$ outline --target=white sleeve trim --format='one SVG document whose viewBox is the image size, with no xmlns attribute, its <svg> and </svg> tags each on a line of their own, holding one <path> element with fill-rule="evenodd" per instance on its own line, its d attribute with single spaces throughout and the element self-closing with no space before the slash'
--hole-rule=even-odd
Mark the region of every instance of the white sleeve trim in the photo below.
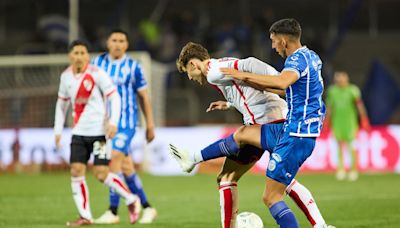
<svg viewBox="0 0 400 228">
<path fill-rule="evenodd" d="M 311 134 L 305 133 L 300 133 L 290 132 L 289 134 L 290 136 L 301 137 L 318 137 L 321 135 L 318 133 L 309 133 Z"/>
<path fill-rule="evenodd" d="M 285 71 L 292 71 L 296 73 L 298 77 L 299 80 L 300 76 L 300 73 L 297 69 L 293 68 L 286 68 L 282 70 L 282 72 Z"/>
<path fill-rule="evenodd" d="M 148 88 L 147 84 L 146 84 L 142 86 L 138 88 L 137 87 L 137 91 L 143 90 Z"/>
</svg>

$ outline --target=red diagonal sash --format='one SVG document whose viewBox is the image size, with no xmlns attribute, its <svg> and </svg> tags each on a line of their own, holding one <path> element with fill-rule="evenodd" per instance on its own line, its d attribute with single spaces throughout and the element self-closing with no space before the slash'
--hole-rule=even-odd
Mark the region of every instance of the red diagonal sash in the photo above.
<svg viewBox="0 0 400 228">
<path fill-rule="evenodd" d="M 88 102 L 90 96 L 92 92 L 95 85 L 95 82 L 91 74 L 85 74 L 82 80 L 79 88 L 75 98 L 74 111 L 74 125 L 76 125 L 79 120 L 82 113 Z"/>
</svg>

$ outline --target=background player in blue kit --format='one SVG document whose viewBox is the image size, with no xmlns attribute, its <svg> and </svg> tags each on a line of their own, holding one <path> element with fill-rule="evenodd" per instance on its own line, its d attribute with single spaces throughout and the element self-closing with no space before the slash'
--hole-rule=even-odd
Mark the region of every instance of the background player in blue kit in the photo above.
<svg viewBox="0 0 400 228">
<path fill-rule="evenodd" d="M 140 63 L 125 54 L 128 47 L 128 36 L 126 32 L 122 30 L 113 30 L 110 34 L 107 41 L 107 52 L 95 58 L 93 63 L 106 71 L 116 86 L 121 97 L 121 114 L 117 133 L 112 141 L 112 151 L 113 161 L 110 165 L 111 171 L 124 178 L 130 190 L 139 196 L 142 205 L 144 209 L 139 223 L 151 223 L 157 215 L 157 211 L 151 206 L 143 189 L 141 181 L 135 170 L 131 157 L 128 154 L 131 141 L 135 134 L 138 123 L 138 113 L 137 97 L 138 97 L 146 122 L 146 138 L 147 142 L 151 142 L 154 138 L 154 123 L 152 109 L 147 88 L 147 83 L 144 77 Z M 96 223 L 106 224 L 119 223 L 119 218 L 117 211 L 120 197 L 114 191 L 110 190 L 110 208 L 101 217 L 95 220 Z M 130 218 L 132 224 L 136 222 L 134 218 Z"/>
<path fill-rule="evenodd" d="M 248 82 L 252 85 L 256 84 L 258 88 L 286 89 L 286 99 L 289 111 L 284 125 L 266 124 L 259 126 L 243 126 L 230 136 L 214 143 L 206 148 L 191 155 L 178 153 L 184 157 L 183 166 L 188 170 L 201 161 L 225 156 L 236 155 L 239 151 L 241 146 L 248 144 L 264 149 L 273 148 L 268 166 L 266 184 L 263 199 L 270 212 L 280 227 L 300 227 L 293 213 L 283 200 L 285 190 L 297 173 L 300 167 L 311 154 L 314 148 L 316 139 L 320 133 L 325 112 L 325 106 L 322 100 L 323 82 L 321 74 L 322 62 L 317 54 L 301 44 L 300 40 L 301 34 L 300 24 L 294 19 L 283 19 L 274 23 L 269 30 L 273 48 L 286 60 L 283 71 L 278 76 L 268 75 L 260 75 L 238 71 L 230 68 L 220 68 L 224 74 L 243 81 Z"/>
</svg>

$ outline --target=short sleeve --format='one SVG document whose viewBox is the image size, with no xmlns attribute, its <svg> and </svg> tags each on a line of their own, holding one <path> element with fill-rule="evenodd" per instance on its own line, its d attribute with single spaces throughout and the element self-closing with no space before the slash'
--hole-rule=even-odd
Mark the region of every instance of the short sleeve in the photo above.
<svg viewBox="0 0 400 228">
<path fill-rule="evenodd" d="M 135 80 L 134 81 L 133 88 L 134 86 L 135 90 L 139 90 L 146 87 L 147 86 L 147 82 L 144 76 L 142 68 L 140 64 L 138 63 L 137 63 L 135 68 L 133 72 Z"/>
<path fill-rule="evenodd" d="M 68 93 L 67 86 L 65 80 L 65 76 L 63 75 L 61 75 L 60 79 L 60 83 L 58 93 L 58 97 L 65 100 L 70 98 L 69 94 Z"/>
<path fill-rule="evenodd" d="M 207 76 L 207 80 L 210 84 L 219 85 L 223 85 L 227 83 L 232 81 L 232 78 L 225 77 L 225 76 L 220 70 L 220 68 L 233 68 L 237 69 L 237 64 L 238 60 L 237 59 L 229 58 L 224 58 L 216 60 L 215 59 L 210 61 L 208 67 L 209 67 Z"/>
<path fill-rule="evenodd" d="M 105 71 L 100 68 L 96 67 L 96 69 L 97 77 L 94 77 L 96 81 L 96 83 L 102 92 L 107 96 L 108 96 L 117 89 L 115 87 L 111 79 Z"/>
<path fill-rule="evenodd" d="M 303 73 L 306 71 L 307 66 L 307 62 L 303 54 L 299 53 L 294 53 L 287 58 L 284 65 L 284 69 L 281 71 L 293 71 L 297 73 L 299 78 L 307 74 Z"/>
<path fill-rule="evenodd" d="M 354 85 L 353 84 L 351 88 L 354 99 L 356 99 L 360 98 L 361 94 L 361 93 L 358 87 Z"/>
</svg>

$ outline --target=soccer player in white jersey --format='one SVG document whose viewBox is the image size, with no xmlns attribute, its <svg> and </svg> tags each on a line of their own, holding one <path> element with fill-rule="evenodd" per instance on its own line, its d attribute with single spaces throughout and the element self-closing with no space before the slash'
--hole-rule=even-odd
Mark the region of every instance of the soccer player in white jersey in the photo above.
<svg viewBox="0 0 400 228">
<path fill-rule="evenodd" d="M 106 138 L 113 138 L 116 132 L 120 113 L 121 105 L 120 98 L 116 89 L 109 77 L 104 71 L 93 65 L 89 64 L 89 58 L 88 47 L 86 43 L 77 40 L 71 43 L 69 49 L 69 57 L 71 65 L 61 74 L 58 96 L 55 113 L 55 121 L 54 125 L 55 139 L 56 146 L 60 147 L 61 134 L 63 129 L 66 112 L 70 102 L 72 106 L 73 123 L 70 160 L 71 184 L 73 197 L 80 216 L 76 221 L 67 222 L 67 226 L 74 226 L 89 225 L 93 223 L 92 215 L 89 203 L 89 190 L 85 178 L 86 166 L 92 152 L 94 156 L 94 166 L 93 170 L 95 177 L 109 187 L 113 189 L 125 199 L 129 211 L 129 215 L 132 219 L 137 220 L 139 216 L 141 207 L 139 197 L 131 193 L 120 178 L 116 175 L 110 172 L 108 167 L 110 156 L 106 148 Z M 107 97 L 111 104 L 111 115 L 109 119 L 105 119 L 106 113 L 103 95 Z"/>
<path fill-rule="evenodd" d="M 212 59 L 205 48 L 199 44 L 190 42 L 183 47 L 177 62 L 177 67 L 180 72 L 187 73 L 188 78 L 197 82 L 203 86 L 207 81 L 221 93 L 227 101 L 222 101 L 212 102 L 206 112 L 214 110 L 227 110 L 231 107 L 235 107 L 243 116 L 244 126 L 267 124 L 281 126 L 285 119 L 287 108 L 286 102 L 277 95 L 269 92 L 263 92 L 250 86 L 246 82 L 226 77 L 221 73 L 220 68 L 225 67 L 253 73 L 278 75 L 278 73 L 273 67 L 255 58 L 239 59 L 232 58 Z M 217 178 L 217 181 L 219 185 L 222 227 L 227 228 L 232 228 L 236 227 L 236 216 L 238 212 L 238 198 L 237 183 L 243 174 L 245 173 L 257 162 L 264 152 L 264 150 L 250 145 L 244 145 L 236 155 L 230 155 L 226 157 L 224 164 Z M 325 222 L 309 190 L 294 179 L 286 189 L 286 192 L 296 203 L 307 217 L 307 218 L 314 227 L 322 227 L 326 226 Z M 171 152 L 178 161 L 181 162 L 179 156 L 186 155 L 172 146 Z M 212 151 L 204 156 L 208 156 L 202 160 L 207 160 L 212 159 L 214 155 Z M 270 145 L 267 149 L 272 152 L 273 148 L 276 143 L 270 140 Z"/>
<path fill-rule="evenodd" d="M 118 92 L 121 97 L 122 107 L 118 129 L 118 131 L 112 141 L 112 153 L 113 161 L 110 165 L 110 170 L 117 175 L 124 179 L 132 193 L 137 194 L 144 209 L 141 218 L 138 222 L 142 224 L 147 224 L 153 222 L 157 215 L 156 209 L 151 206 L 144 191 L 141 181 L 135 170 L 132 159 L 128 154 L 131 141 L 135 134 L 138 123 L 138 113 L 137 96 L 140 104 L 143 111 L 146 122 L 146 138 L 147 142 L 151 142 L 154 138 L 154 123 L 152 109 L 147 87 L 147 83 L 144 77 L 140 63 L 127 55 L 126 51 L 128 47 L 128 35 L 125 31 L 117 29 L 110 32 L 107 42 L 108 52 L 96 57 L 91 63 L 105 70 L 111 78 L 113 82 L 117 87 Z M 108 210 L 94 222 L 101 224 L 112 224 L 119 223 L 119 218 L 117 211 L 120 197 L 110 188 L 109 197 L 110 205 Z"/>
</svg>

